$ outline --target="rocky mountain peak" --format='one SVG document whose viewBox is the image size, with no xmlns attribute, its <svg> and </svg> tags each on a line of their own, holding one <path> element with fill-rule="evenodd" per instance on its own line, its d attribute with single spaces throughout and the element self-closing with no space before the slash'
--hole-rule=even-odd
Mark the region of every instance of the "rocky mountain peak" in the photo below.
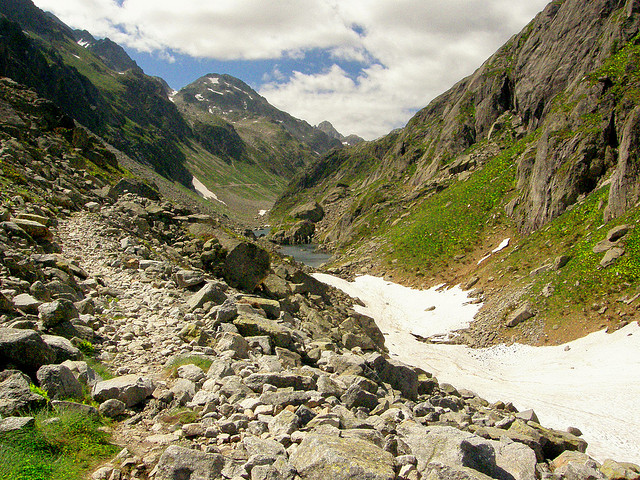
<svg viewBox="0 0 640 480">
<path fill-rule="evenodd" d="M 317 125 L 317 128 L 325 133 L 332 138 L 339 140 L 343 145 L 347 145 L 351 146 L 356 145 L 364 141 L 362 138 L 354 134 L 346 136 L 343 135 L 335 129 L 335 127 L 328 121 L 324 121 Z"/>
</svg>

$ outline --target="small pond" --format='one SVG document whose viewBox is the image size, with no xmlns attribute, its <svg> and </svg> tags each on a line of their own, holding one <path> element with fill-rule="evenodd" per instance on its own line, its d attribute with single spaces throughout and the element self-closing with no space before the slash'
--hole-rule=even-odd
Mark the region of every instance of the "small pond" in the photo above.
<svg viewBox="0 0 640 480">
<path fill-rule="evenodd" d="M 291 256 L 297 261 L 306 265 L 316 268 L 327 262 L 331 259 L 331 254 L 316 251 L 318 245 L 314 244 L 306 244 L 304 245 L 284 245 L 279 247 L 279 252 L 284 255 Z M 262 227 L 253 231 L 257 238 L 263 235 L 267 236 L 270 232 L 270 227 Z"/>
</svg>

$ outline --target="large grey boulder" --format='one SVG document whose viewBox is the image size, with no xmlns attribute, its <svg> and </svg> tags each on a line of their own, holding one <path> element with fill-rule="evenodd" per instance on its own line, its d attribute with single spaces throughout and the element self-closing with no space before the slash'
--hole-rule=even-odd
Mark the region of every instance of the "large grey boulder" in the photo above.
<svg viewBox="0 0 640 480">
<path fill-rule="evenodd" d="M 307 435 L 289 460 L 297 470 L 301 478 L 305 480 L 348 480 L 356 479 L 379 480 L 391 480 L 395 478 L 394 467 L 394 457 L 389 453 L 369 442 L 355 437 L 345 438 L 329 435 L 311 433 Z"/>
<path fill-rule="evenodd" d="M 59 299 L 52 302 L 41 304 L 38 308 L 39 317 L 45 328 L 52 328 L 62 323 L 79 317 L 79 312 L 72 301 L 65 299 Z"/>
<path fill-rule="evenodd" d="M 35 428 L 35 417 L 8 417 L 0 420 L 0 434 L 23 430 L 31 429 Z"/>
<path fill-rule="evenodd" d="M 63 365 L 44 365 L 37 371 L 37 378 L 41 388 L 47 391 L 50 399 L 61 400 L 72 398 L 78 399 L 82 398 L 82 387 L 80 383 L 73 374 L 69 368 Z"/>
<path fill-rule="evenodd" d="M 525 445 L 516 442 L 510 443 L 505 443 L 487 440 L 470 433 L 452 427 L 442 426 L 425 427 L 412 421 L 406 421 L 397 427 L 398 436 L 410 447 L 413 454 L 418 460 L 418 470 L 425 475 L 429 470 L 429 464 L 434 463 L 446 465 L 456 469 L 469 468 L 493 478 L 503 480 L 536 480 L 536 456 L 534 451 Z"/>
<path fill-rule="evenodd" d="M 103 381 L 102 377 L 98 374 L 84 361 L 79 361 L 65 360 L 62 364 L 68 368 L 69 368 L 76 378 L 80 383 L 89 387 L 93 387 L 97 383 Z"/>
<path fill-rule="evenodd" d="M 100 403 L 112 398 L 118 399 L 123 402 L 129 407 L 133 406 L 143 401 L 153 393 L 154 387 L 152 380 L 146 377 L 131 374 L 99 382 L 95 384 L 92 390 L 92 395 L 93 399 Z"/>
<path fill-rule="evenodd" d="M 12 365 L 22 370 L 35 373 L 42 365 L 51 363 L 55 360 L 56 356 L 55 352 L 47 345 L 38 333 L 32 330 L 25 330 L 9 328 L 0 328 L 0 368 L 7 368 L 7 366 Z"/>
<path fill-rule="evenodd" d="M 18 413 L 22 411 L 36 409 L 44 405 L 46 402 L 45 398 L 40 395 L 31 392 L 29 385 L 30 381 L 29 377 L 17 370 L 5 370 L 0 373 L 0 415 L 5 416 L 9 416 Z"/>
<path fill-rule="evenodd" d="M 535 316 L 532 305 L 527 301 L 526 303 L 513 312 L 509 319 L 507 320 L 506 325 L 508 327 L 514 327 L 527 320 Z"/>
<path fill-rule="evenodd" d="M 225 260 L 224 267 L 224 277 L 228 284 L 243 291 L 252 292 L 266 279 L 270 272 L 270 258 L 268 252 L 255 244 L 246 242 L 242 242 L 230 250 Z"/>
<path fill-rule="evenodd" d="M 110 188 L 108 195 L 111 199 L 116 199 L 126 193 L 132 193 L 137 195 L 154 201 L 160 201 L 160 196 L 155 185 L 151 186 L 138 179 L 132 178 L 122 178 L 117 184 Z"/>
<path fill-rule="evenodd" d="M 391 358 L 387 359 L 378 354 L 371 354 L 367 359 L 367 364 L 374 369 L 381 381 L 388 383 L 394 388 L 400 390 L 407 399 L 415 400 L 420 392 L 421 382 L 426 379 L 421 379 L 420 370 L 409 366 L 401 362 Z"/>
<path fill-rule="evenodd" d="M 224 459 L 223 455 L 206 453 L 198 450 L 189 449 L 173 445 L 166 449 L 152 472 L 151 477 L 157 480 L 218 480 L 225 465 Z"/>
</svg>

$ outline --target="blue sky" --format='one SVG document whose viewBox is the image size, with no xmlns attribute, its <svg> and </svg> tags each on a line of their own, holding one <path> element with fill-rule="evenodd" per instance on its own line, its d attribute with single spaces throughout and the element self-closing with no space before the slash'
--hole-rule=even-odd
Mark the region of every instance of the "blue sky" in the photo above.
<svg viewBox="0 0 640 480">
<path fill-rule="evenodd" d="M 342 134 L 355 133 L 367 139 L 373 139 L 405 124 L 415 112 L 466 75 L 470 74 L 511 36 L 521 30 L 546 4 L 546 0 L 347 0 L 127 0 L 33 0 L 39 7 L 52 12 L 71 27 L 85 29 L 98 38 L 108 37 L 123 46 L 146 73 L 164 78 L 173 88 L 178 89 L 207 73 L 227 73 L 242 79 L 278 107 L 314 125 L 328 119 Z"/>
</svg>

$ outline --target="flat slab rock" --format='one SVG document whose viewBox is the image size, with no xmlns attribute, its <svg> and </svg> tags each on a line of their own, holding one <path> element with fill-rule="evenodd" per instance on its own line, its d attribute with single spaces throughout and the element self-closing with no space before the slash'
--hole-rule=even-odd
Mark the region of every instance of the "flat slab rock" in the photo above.
<svg viewBox="0 0 640 480">
<path fill-rule="evenodd" d="M 133 374 L 127 375 L 96 383 L 93 388 L 92 395 L 93 399 L 100 403 L 113 398 L 117 399 L 125 403 L 129 407 L 133 406 L 141 402 L 152 394 L 154 390 L 154 386 L 151 379 Z"/>
<path fill-rule="evenodd" d="M 356 438 L 342 438 L 331 435 L 317 434 L 307 434 L 304 439 L 290 460 L 302 478 L 306 480 L 341 480 L 365 478 L 369 480 L 391 480 L 395 479 L 394 466 L 394 456 L 369 442 Z"/>
<path fill-rule="evenodd" d="M 151 475 L 156 480 L 216 480 L 221 478 L 221 473 L 224 467 L 224 459 L 222 455 L 206 453 L 198 450 L 189 449 L 173 445 L 165 450 Z"/>
</svg>

